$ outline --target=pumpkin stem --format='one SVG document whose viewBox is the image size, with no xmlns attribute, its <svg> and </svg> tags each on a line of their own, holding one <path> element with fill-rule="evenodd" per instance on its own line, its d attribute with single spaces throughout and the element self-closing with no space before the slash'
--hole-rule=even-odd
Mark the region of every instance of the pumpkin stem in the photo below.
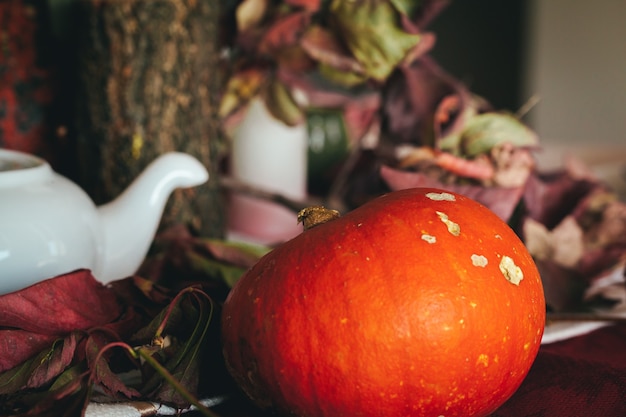
<svg viewBox="0 0 626 417">
<path fill-rule="evenodd" d="M 326 208 L 322 206 L 312 206 L 303 209 L 299 211 L 297 215 L 297 219 L 298 223 L 303 223 L 304 229 L 305 231 L 319 225 L 340 217 L 340 213 L 336 210 Z"/>
</svg>

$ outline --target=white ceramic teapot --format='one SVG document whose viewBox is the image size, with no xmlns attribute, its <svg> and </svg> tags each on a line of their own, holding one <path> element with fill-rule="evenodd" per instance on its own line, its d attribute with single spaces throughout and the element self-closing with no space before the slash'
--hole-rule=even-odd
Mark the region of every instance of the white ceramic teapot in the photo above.
<svg viewBox="0 0 626 417">
<path fill-rule="evenodd" d="M 45 279 L 81 268 L 90 269 L 95 277 L 104 283 L 132 275 L 143 261 L 158 227 L 166 201 L 175 188 L 200 185 L 208 179 L 207 170 L 199 161 L 189 155 L 181 153 L 168 153 L 159 157 L 115 200 L 97 208 L 82 189 L 66 178 L 54 172 L 46 161 L 25 153 L 0 149 L 0 294 L 15 291 Z"/>
</svg>

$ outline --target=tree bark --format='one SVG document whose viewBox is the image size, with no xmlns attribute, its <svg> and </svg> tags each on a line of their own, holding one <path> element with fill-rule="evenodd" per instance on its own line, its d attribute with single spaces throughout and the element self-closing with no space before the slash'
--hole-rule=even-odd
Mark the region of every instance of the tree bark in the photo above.
<svg viewBox="0 0 626 417">
<path fill-rule="evenodd" d="M 161 228 L 180 222 L 190 225 L 201 235 L 220 238 L 224 233 L 224 210 L 218 182 L 218 164 L 224 141 L 219 135 L 217 104 L 220 81 L 218 71 L 218 2 L 213 0 L 84 0 L 80 2 L 79 20 L 83 24 L 78 32 L 82 43 L 79 48 L 76 129 L 77 152 L 79 160 L 78 180 L 97 203 L 104 203 L 118 196 L 145 167 L 158 156 L 169 151 L 186 152 L 198 158 L 208 169 L 211 177 L 208 184 L 195 188 L 175 191 L 169 200 L 161 224 Z"/>
</svg>

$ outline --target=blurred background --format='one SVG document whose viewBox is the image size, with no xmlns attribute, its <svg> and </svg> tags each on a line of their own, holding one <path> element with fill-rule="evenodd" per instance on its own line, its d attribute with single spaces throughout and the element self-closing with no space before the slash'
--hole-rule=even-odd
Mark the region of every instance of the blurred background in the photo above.
<svg viewBox="0 0 626 417">
<path fill-rule="evenodd" d="M 480 0 L 473 2 L 453 2 L 436 18 L 431 27 L 437 36 L 437 41 L 433 54 L 445 68 L 470 85 L 474 91 L 488 98 L 495 106 L 515 111 L 534 95 L 538 95 L 541 100 L 528 115 L 527 120 L 539 133 L 543 140 L 551 142 L 565 141 L 579 145 L 588 143 L 626 146 L 626 61 L 626 48 L 623 41 L 626 37 L 626 3 L 615 0 L 590 3 L 582 0 L 521 1 Z"/>
<path fill-rule="evenodd" d="M 626 37 L 626 4 L 620 0 L 593 2 L 581 0 L 512 0 L 505 2 L 494 0 L 477 0 L 472 2 L 452 1 L 428 28 L 438 36 L 432 54 L 444 69 L 467 84 L 471 90 L 485 97 L 497 108 L 515 112 L 527 103 L 534 103 L 523 120 L 539 134 L 544 150 L 537 155 L 540 165 L 550 168 L 561 164 L 563 155 L 569 153 L 579 155 L 622 191 L 626 189 L 623 164 L 626 160 L 626 50 L 623 41 Z M 62 39 L 70 36 L 71 21 L 68 17 L 68 11 L 76 0 L 48 0 L 51 9 L 54 35 Z"/>
<path fill-rule="evenodd" d="M 495 107 L 515 111 L 534 97 L 539 100 L 526 115 L 525 120 L 539 134 L 544 150 L 537 155 L 540 164 L 549 168 L 561 164 L 563 155 L 571 152 L 581 157 L 622 190 L 626 189 L 624 181 L 626 157 L 626 32 L 626 3 L 618 0 L 591 2 L 580 0 L 513 0 L 505 2 L 494 0 L 481 0 L 472 2 L 453 1 L 434 21 L 431 28 L 438 37 L 433 54 L 446 69 L 469 85 L 473 91 L 489 99 Z"/>
<path fill-rule="evenodd" d="M 438 37 L 432 54 L 444 68 L 469 85 L 472 90 L 488 98 L 495 107 L 515 111 L 536 94 L 541 100 L 527 116 L 527 121 L 537 130 L 544 141 L 551 144 L 565 141 L 580 146 L 591 142 L 626 148 L 626 48 L 623 43 L 626 38 L 626 4 L 619 0 L 592 2 L 581 0 L 511 0 L 504 2 L 496 0 L 476 0 L 471 2 L 453 1 L 432 23 L 430 28 Z M 66 9 L 76 0 L 49 0 L 57 33 L 63 35 Z"/>
</svg>

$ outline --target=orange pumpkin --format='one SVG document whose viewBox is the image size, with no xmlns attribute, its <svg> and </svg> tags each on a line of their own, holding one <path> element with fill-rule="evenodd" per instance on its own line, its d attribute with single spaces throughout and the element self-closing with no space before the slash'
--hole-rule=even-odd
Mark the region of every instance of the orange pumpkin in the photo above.
<svg viewBox="0 0 626 417">
<path fill-rule="evenodd" d="M 537 354 L 544 329 L 545 305 L 541 280 L 531 256 L 515 233 L 487 208 L 463 196 L 436 189 L 409 189 L 386 194 L 341 217 L 313 227 L 267 254 L 239 280 L 224 303 L 222 322 L 223 350 L 229 370 L 242 389 L 261 407 L 271 407 L 286 415 L 313 417 L 487 416 L 505 402 L 521 384 Z"/>
</svg>

